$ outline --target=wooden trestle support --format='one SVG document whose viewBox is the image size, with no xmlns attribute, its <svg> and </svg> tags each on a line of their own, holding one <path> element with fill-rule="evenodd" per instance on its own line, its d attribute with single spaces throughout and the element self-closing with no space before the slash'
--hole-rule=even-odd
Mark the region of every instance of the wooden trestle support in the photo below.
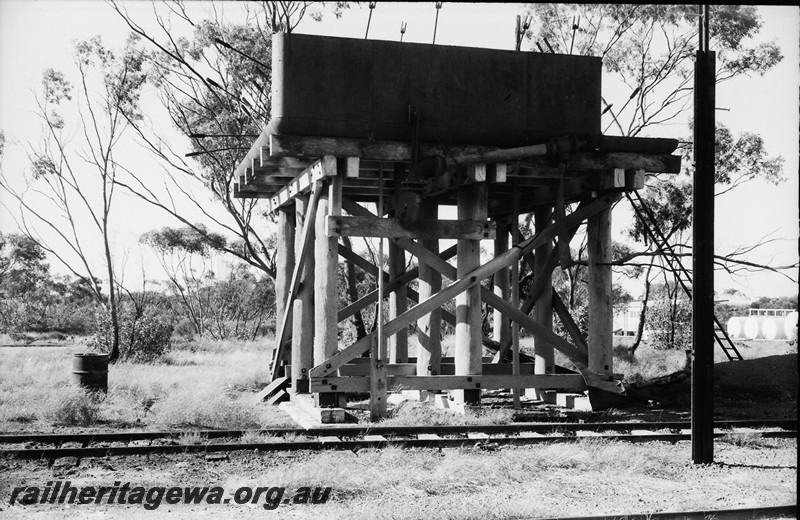
<svg viewBox="0 0 800 520">
<path fill-rule="evenodd" d="M 454 401 L 479 405 L 482 389 L 530 389 L 550 403 L 558 390 L 612 396 L 624 392 L 613 376 L 610 247 L 611 207 L 627 191 L 643 188 L 646 173 L 677 173 L 681 157 L 663 153 L 665 139 L 616 139 L 611 151 L 559 143 L 504 150 L 495 147 L 420 145 L 418 156 L 424 158 L 412 167 L 412 147 L 409 143 L 352 139 L 271 135 L 263 133 L 237 171 L 236 197 L 263 199 L 267 210 L 277 218 L 276 286 L 277 308 L 276 342 L 271 367 L 272 379 L 287 377 L 293 399 L 311 393 L 318 408 L 342 406 L 347 393 L 369 393 L 374 418 L 384 415 L 388 390 L 450 391 Z M 390 300 L 388 317 L 381 327 L 341 349 L 338 343 L 338 324 L 379 300 L 374 290 L 341 309 L 337 308 L 337 273 L 340 256 L 377 278 L 382 275 L 384 296 Z M 572 263 L 569 242 L 582 222 L 588 222 L 589 302 L 589 337 L 585 339 L 550 283 L 554 268 Z M 339 237 L 373 237 L 388 241 L 388 273 L 344 245 Z M 526 262 L 535 274 L 534 282 L 521 303 L 517 286 L 519 262 Z M 442 358 L 441 320 L 455 327 L 455 358 Z M 518 355 L 518 326 L 535 337 L 535 360 Z M 519 216 L 532 213 L 536 234 L 522 241 L 516 228 Z M 482 335 L 482 301 L 494 310 L 492 339 Z M 555 369 L 554 349 L 569 357 L 579 373 Z M 481 241 L 493 240 L 493 258 L 481 264 Z M 441 220 L 439 207 L 455 204 L 458 220 Z M 552 330 L 554 312 L 573 341 L 566 341 Z M 415 357 L 409 357 L 409 328 L 416 325 Z M 660 153 L 614 151 L 651 149 L 658 140 Z M 415 257 L 417 266 L 406 270 L 406 253 Z M 455 316 L 441 306 L 455 298 Z M 493 358 L 483 358 L 484 345 L 497 352 Z M 456 241 L 456 245 L 442 250 L 441 240 Z M 384 214 L 375 211 L 380 197 Z M 408 285 L 416 278 L 418 292 Z M 455 255 L 456 265 L 447 262 Z"/>
</svg>

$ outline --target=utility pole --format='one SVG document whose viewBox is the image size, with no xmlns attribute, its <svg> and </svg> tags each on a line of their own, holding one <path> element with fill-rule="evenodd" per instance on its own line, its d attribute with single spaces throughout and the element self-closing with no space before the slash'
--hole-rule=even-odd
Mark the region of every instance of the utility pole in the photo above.
<svg viewBox="0 0 800 520">
<path fill-rule="evenodd" d="M 715 148 L 715 52 L 709 51 L 709 5 L 701 5 L 700 13 L 699 49 L 696 54 L 694 110 L 694 153 L 695 169 L 693 181 L 693 279 L 692 298 L 693 354 L 691 388 L 691 423 L 692 459 L 694 463 L 710 464 L 714 461 L 713 446 L 714 406 L 713 398 L 714 372 L 714 170 Z"/>
</svg>

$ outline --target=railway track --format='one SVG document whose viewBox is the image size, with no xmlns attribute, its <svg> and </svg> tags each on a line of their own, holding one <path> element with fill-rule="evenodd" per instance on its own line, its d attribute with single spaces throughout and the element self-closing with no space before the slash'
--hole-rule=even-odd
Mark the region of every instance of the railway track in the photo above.
<svg viewBox="0 0 800 520">
<path fill-rule="evenodd" d="M 548 520 L 613 520 L 624 518 L 628 520 L 705 520 L 709 519 L 722 520 L 755 520 L 759 519 L 770 520 L 782 518 L 792 519 L 797 517 L 797 504 L 789 505 L 745 508 L 729 509 L 671 512 L 642 514 L 615 515 L 583 517 L 557 518 Z"/>
<path fill-rule="evenodd" d="M 412 448 L 444 448 L 476 446 L 492 449 L 507 445 L 524 445 L 592 438 L 632 442 L 649 442 L 653 441 L 676 442 L 690 439 L 688 420 L 666 422 L 556 423 L 515 423 L 503 425 L 468 426 L 377 426 L 337 425 L 309 429 L 291 428 L 256 430 L 214 430 L 183 432 L 129 432 L 107 433 L 41 434 L 0 434 L 0 456 L 29 459 L 53 459 L 61 457 L 93 457 L 180 453 L 213 453 L 242 450 L 277 451 L 318 450 L 325 449 L 356 450 L 368 448 L 384 448 L 390 446 Z M 715 437 L 721 437 L 733 428 L 772 428 L 757 433 L 764 437 L 797 438 L 797 420 L 732 420 L 715 422 Z M 184 437 L 187 433 L 203 441 L 188 443 Z"/>
</svg>

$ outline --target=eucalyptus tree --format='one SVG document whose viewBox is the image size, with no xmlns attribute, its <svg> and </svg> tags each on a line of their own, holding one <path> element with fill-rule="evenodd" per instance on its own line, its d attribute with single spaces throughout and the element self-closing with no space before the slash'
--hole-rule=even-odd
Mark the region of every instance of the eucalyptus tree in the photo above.
<svg viewBox="0 0 800 520">
<path fill-rule="evenodd" d="M 601 58 L 604 71 L 615 87 L 603 96 L 603 132 L 627 136 L 641 136 L 659 132 L 660 126 L 680 122 L 692 105 L 694 56 L 697 49 L 699 20 L 696 5 L 615 4 L 536 4 L 526 4 L 533 23 L 526 35 L 529 48 L 549 52 L 597 56 Z M 762 29 L 762 20 L 755 6 L 720 5 L 712 7 L 710 21 L 710 46 L 717 52 L 716 82 L 721 82 L 747 75 L 763 75 L 783 59 L 780 49 L 774 41 L 750 44 Z M 783 181 L 782 157 L 768 157 L 762 137 L 750 132 L 736 134 L 720 124 L 716 131 L 716 170 L 717 196 L 722 195 L 747 182 L 757 180 L 777 184 Z M 683 141 L 684 169 L 681 175 L 668 178 L 651 177 L 643 196 L 645 202 L 654 212 L 664 234 L 679 254 L 689 255 L 686 242 L 691 225 L 691 196 L 692 151 L 690 138 Z M 656 256 L 663 253 L 649 238 L 641 222 L 637 220 L 629 230 L 629 236 L 647 248 L 642 251 L 632 251 L 615 259 L 616 264 L 636 264 L 644 267 L 645 290 L 640 322 L 644 324 Z M 744 256 L 771 240 L 763 237 L 758 242 L 715 257 L 717 267 L 733 274 L 754 270 L 771 270 L 793 278 L 785 272 L 797 266 L 770 266 L 748 261 Z M 641 328 L 631 351 L 638 347 L 641 336 Z M 665 273 L 660 268 L 655 276 Z M 649 259 L 640 265 L 641 258 Z"/>
<path fill-rule="evenodd" d="M 112 362 L 119 357 L 118 284 L 112 245 L 111 229 L 114 218 L 119 169 L 116 154 L 118 145 L 132 122 L 141 120 L 142 115 L 138 107 L 141 90 L 147 79 L 147 71 L 141 54 L 133 51 L 136 37 L 132 36 L 124 52 L 116 53 L 105 48 L 99 36 L 76 44 L 74 58 L 78 81 L 75 86 L 62 71 L 48 69 L 43 73 L 41 89 L 36 96 L 37 115 L 41 123 L 40 141 L 27 144 L 30 169 L 13 178 L 3 175 L 0 179 L 0 187 L 17 205 L 13 208 L 6 206 L 22 233 L 53 257 L 90 289 L 95 298 L 105 306 L 110 316 L 113 331 L 109 355 Z M 102 260 L 99 265 L 93 258 L 98 244 Z"/>
<path fill-rule="evenodd" d="M 152 67 L 151 83 L 172 126 L 180 136 L 177 141 L 166 136 L 163 128 L 140 120 L 130 119 L 141 143 L 156 159 L 162 171 L 148 173 L 130 170 L 132 180 L 123 184 L 126 189 L 200 234 L 223 233 L 236 238 L 220 245 L 220 250 L 274 278 L 275 270 L 268 223 L 256 199 L 238 199 L 233 196 L 234 174 L 248 147 L 270 119 L 271 37 L 277 31 L 292 32 L 306 15 L 319 21 L 324 10 L 331 10 L 338 18 L 347 3 L 295 2 L 258 2 L 226 5 L 225 14 L 216 6 L 202 19 L 192 14 L 191 5 L 180 2 L 154 2 L 153 15 L 159 29 L 153 32 L 128 12 L 124 3 L 111 0 L 111 5 L 147 47 L 141 50 Z M 188 216 L 187 207 L 201 216 L 203 226 Z M 208 204 L 208 195 L 214 203 Z"/>
</svg>

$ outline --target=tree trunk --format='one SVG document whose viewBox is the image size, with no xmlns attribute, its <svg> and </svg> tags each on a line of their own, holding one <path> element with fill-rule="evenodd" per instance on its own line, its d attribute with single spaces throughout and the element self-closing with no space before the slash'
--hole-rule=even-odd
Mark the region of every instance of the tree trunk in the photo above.
<svg viewBox="0 0 800 520">
<path fill-rule="evenodd" d="M 358 294 L 355 269 L 354 264 L 348 260 L 345 262 L 346 268 L 346 277 L 347 293 L 350 303 L 356 302 L 359 298 Z M 353 316 L 353 319 L 356 330 L 357 339 L 361 339 L 367 335 L 366 329 L 361 311 L 357 311 Z M 349 237 L 341 237 L 345 246 L 352 250 L 352 245 Z"/>
<path fill-rule="evenodd" d="M 120 329 L 118 311 L 118 305 L 116 292 L 114 271 L 109 241 L 108 220 L 110 201 L 110 196 L 106 191 L 106 185 L 104 182 L 103 191 L 104 211 L 102 225 L 105 258 L 106 262 L 109 286 L 109 304 L 111 316 L 112 328 L 112 343 L 109 355 L 109 362 L 114 363 L 120 358 Z"/>
<path fill-rule="evenodd" d="M 649 278 L 653 265 L 653 261 L 652 258 L 647 270 L 645 278 L 645 290 L 642 302 L 642 307 L 640 312 L 635 341 L 628 349 L 629 354 L 633 357 L 640 344 L 642 339 L 646 318 L 647 308 L 651 283 Z"/>
</svg>

